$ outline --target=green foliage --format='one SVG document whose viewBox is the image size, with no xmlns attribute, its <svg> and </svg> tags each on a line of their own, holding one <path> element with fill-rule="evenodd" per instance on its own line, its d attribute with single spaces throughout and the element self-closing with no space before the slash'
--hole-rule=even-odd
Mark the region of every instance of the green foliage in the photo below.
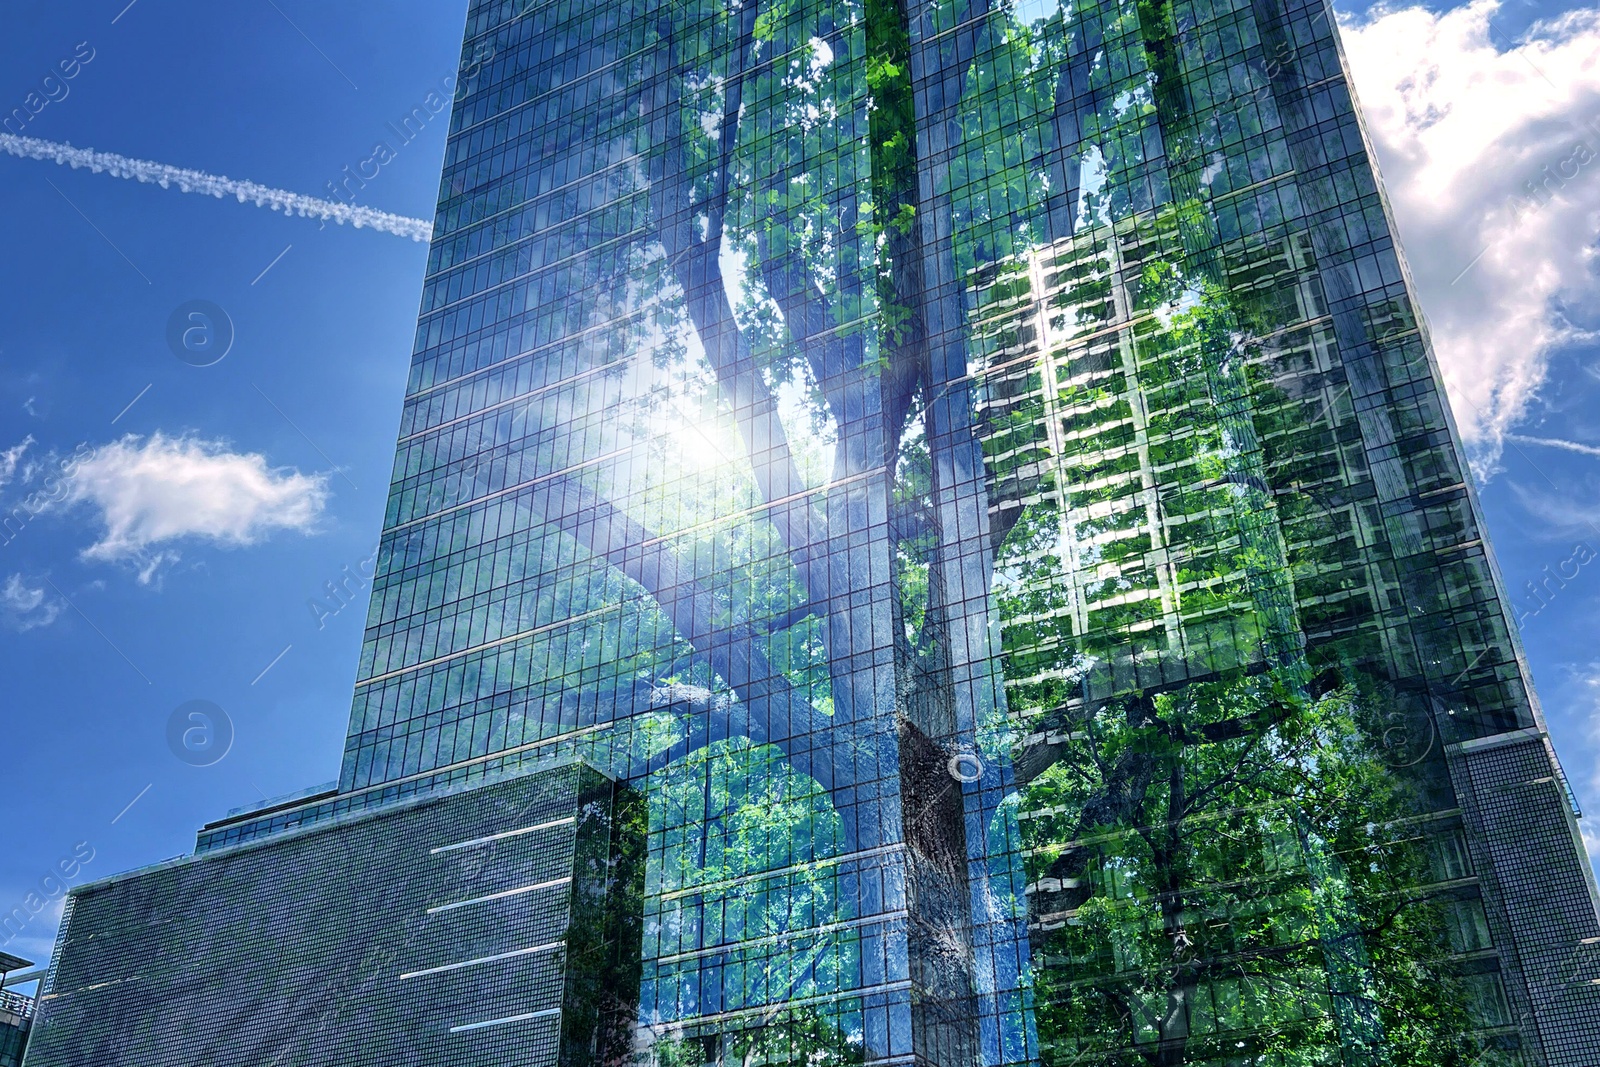
<svg viewBox="0 0 1600 1067">
<path fill-rule="evenodd" d="M 865 1061 L 865 1048 L 859 1021 L 859 1007 L 845 1018 L 828 1017 L 814 1006 L 776 1007 L 752 1026 L 728 1033 L 700 1038 L 674 1033 L 652 1045 L 650 1067 L 785 1067 L 852 1067 Z"/>
<path fill-rule="evenodd" d="M 1315 700 L 1300 698 L 1269 675 L 1199 682 L 1168 693 L 1110 703 L 1071 723 L 1067 753 L 1025 789 L 1021 805 L 1036 928 L 1040 1031 L 1052 1062 L 1186 1063 L 1246 1054 L 1250 1063 L 1340 1064 L 1352 1034 L 1341 1032 L 1341 988 L 1379 1014 L 1393 1063 L 1458 1063 L 1470 1051 L 1461 1010 L 1442 995 L 1449 977 L 1425 963 L 1443 953 L 1437 914 L 1414 890 L 1429 880 L 1425 850 L 1405 819 L 1409 806 L 1405 787 L 1366 740 L 1359 722 L 1365 711 L 1354 689 L 1341 689 Z M 1346 938 L 1356 937 L 1365 968 L 1352 980 L 1332 963 Z"/>
<path fill-rule="evenodd" d="M 865 73 L 871 99 L 868 106 L 871 173 L 870 235 L 879 251 L 876 288 L 884 358 L 907 358 L 894 350 L 918 336 L 918 295 L 910 282 L 920 250 L 914 239 L 917 214 L 917 174 L 915 102 L 911 84 L 909 32 L 897 0 L 866 0 L 866 52 Z"/>
<path fill-rule="evenodd" d="M 729 991 L 728 1009 L 783 1003 L 834 989 L 849 970 L 852 948 L 847 935 L 822 929 L 842 916 L 833 858 L 843 843 L 840 822 L 825 792 L 812 780 L 792 770 L 778 750 L 738 738 L 706 747 L 653 776 L 648 785 L 653 856 L 660 858 L 649 889 L 660 899 L 658 925 L 664 955 L 678 950 L 677 946 L 726 945 L 725 962 L 745 977 L 739 988 Z M 677 973 L 665 967 L 658 976 L 663 1003 L 671 1003 Z M 692 983 L 698 972 L 692 961 L 682 980 Z M 769 941 L 791 933 L 777 952 Z"/>
</svg>

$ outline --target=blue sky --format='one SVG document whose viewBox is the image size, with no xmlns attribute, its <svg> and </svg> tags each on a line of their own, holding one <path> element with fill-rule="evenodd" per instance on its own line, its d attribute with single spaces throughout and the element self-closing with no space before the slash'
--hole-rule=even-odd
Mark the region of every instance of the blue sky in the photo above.
<svg viewBox="0 0 1600 1067">
<path fill-rule="evenodd" d="M 377 539 L 426 249 L 412 240 L 0 154 L 0 483 L 0 515 L 23 515 L 0 539 L 0 771 L 6 779 L 6 837 L 0 845 L 0 914 L 11 910 L 82 841 L 95 851 L 80 877 L 98 877 L 189 851 L 202 821 L 336 776 L 366 598 L 330 615 L 326 588 L 360 572 Z M 1585 805 L 1600 814 L 1600 562 L 1574 562 L 1581 542 L 1600 552 L 1600 286 L 1590 268 L 1600 210 L 1600 161 L 1570 163 L 1575 140 L 1599 147 L 1600 71 L 1593 70 L 1600 25 L 1594 10 L 1510 3 L 1354 15 L 1349 48 L 1401 229 L 1482 479 L 1483 499 L 1505 578 L 1520 608 L 1538 606 L 1525 587 L 1549 569 L 1569 575 L 1524 622 L 1524 638 L 1559 752 Z M 403 145 L 392 128 L 455 70 L 465 1 L 320 4 L 304 1 L 96 0 L 79 4 L 12 3 L 0 52 L 0 116 L 50 91 L 21 134 L 315 195 L 386 141 L 395 153 L 357 197 L 359 205 L 404 216 L 431 218 L 446 128 L 441 114 Z M 224 708 L 236 735 L 225 759 L 200 767 L 175 757 L 167 738 L 174 709 L 196 699 Z M 173 311 L 195 299 L 221 307 L 234 328 L 231 350 L 210 367 L 177 359 L 166 338 Z M 7 950 L 45 960 L 57 918 L 50 907 Z M 34 516 L 23 506 L 74 453 L 82 459 L 52 505 Z M 1521 184 L 1565 163 L 1573 175 L 1535 212 Z M 42 85 L 67 60 L 73 78 Z"/>
<path fill-rule="evenodd" d="M 218 443 L 211 457 L 171 448 L 144 458 L 190 464 L 194 477 L 228 478 L 227 457 L 264 456 L 268 480 L 319 475 L 327 501 L 314 523 L 252 532 L 249 545 L 200 536 L 155 540 L 132 552 L 82 553 L 109 540 L 105 508 L 135 504 L 91 498 L 35 516 L 0 549 L 0 670 L 7 831 L 0 853 L 0 900 L 8 911 L 80 840 L 96 850 L 84 874 L 104 875 L 191 850 L 196 827 L 235 808 L 336 776 L 366 601 L 319 621 L 307 603 L 371 555 L 380 525 L 424 265 L 424 243 L 0 154 L 0 413 L 0 451 L 32 438 L 21 463 L 70 457 L 81 443 L 99 449 L 129 434 Z M 8 113 L 84 40 L 94 55 L 22 133 L 324 196 L 326 183 L 370 156 L 376 141 L 399 142 L 390 128 L 456 70 L 465 2 L 320 5 L 302 0 L 251 0 L 236 4 L 159 0 L 105 3 L 12 5 L 0 48 L 0 109 Z M 409 216 L 432 218 L 447 118 L 433 118 L 360 193 L 360 204 Z M 188 766 L 168 750 L 166 721 L 177 706 L 195 698 L 221 705 L 236 726 L 232 751 L 213 767 Z M 207 368 L 181 363 L 166 343 L 168 317 L 182 303 L 198 297 L 225 308 L 237 335 L 227 357 Z M 46 959 L 55 919 L 46 916 L 10 950 Z M 298 498 L 265 486 L 244 505 L 267 509 L 258 526 Z M 123 545 L 160 532 L 158 515 L 136 511 Z M 0 498 L 8 512 L 41 486 L 23 483 L 21 465 Z M 130 452 L 104 459 L 107 480 L 140 460 Z M 241 457 L 232 474 L 263 480 Z"/>
</svg>

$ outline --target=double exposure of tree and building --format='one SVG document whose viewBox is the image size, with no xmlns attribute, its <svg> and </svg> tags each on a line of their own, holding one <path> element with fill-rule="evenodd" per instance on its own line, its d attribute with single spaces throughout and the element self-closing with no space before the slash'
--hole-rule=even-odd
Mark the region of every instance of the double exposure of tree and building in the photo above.
<svg viewBox="0 0 1600 1067">
<path fill-rule="evenodd" d="M 1599 932 L 1566 798 L 1507 620 L 1433 362 L 1410 296 L 1324 4 L 1253 0 L 605 0 L 478 0 L 463 53 L 494 55 L 455 112 L 340 794 L 328 812 L 573 751 L 646 789 L 651 840 L 638 1055 L 665 1065 L 794 1063 L 1356 1065 L 1566 1063 L 1544 1020 L 1582 1016 L 1581 962 L 1544 968 Z M 1516 856 L 1537 844 L 1561 896 L 1561 921 L 1532 919 Z M 1516 827 L 1488 799 L 1522 784 Z"/>
</svg>

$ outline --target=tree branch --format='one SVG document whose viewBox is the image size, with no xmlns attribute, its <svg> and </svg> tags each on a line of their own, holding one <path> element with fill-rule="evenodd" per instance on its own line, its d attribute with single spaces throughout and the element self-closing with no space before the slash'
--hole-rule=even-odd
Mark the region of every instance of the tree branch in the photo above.
<svg viewBox="0 0 1600 1067">
<path fill-rule="evenodd" d="M 530 496 L 544 521 L 570 535 L 591 554 L 605 559 L 651 595 L 679 632 L 738 695 L 740 703 L 708 701 L 703 711 L 706 725 L 674 748 L 678 757 L 701 745 L 743 735 L 757 744 L 775 744 L 797 770 L 815 779 L 830 795 L 852 784 L 851 761 L 857 749 L 871 742 L 863 733 L 817 712 L 763 655 L 747 626 L 719 627 L 714 622 L 714 598 L 665 542 L 571 475 L 557 475 Z M 826 734 L 828 744 L 818 744 L 818 736 Z"/>
<path fill-rule="evenodd" d="M 740 36 L 733 53 L 736 64 L 727 77 L 716 195 L 706 209 L 716 225 L 703 241 L 696 233 L 690 182 L 682 151 L 682 131 L 670 127 L 680 118 L 681 86 L 673 27 L 665 28 L 667 64 L 661 103 L 669 124 L 665 147 L 653 155 L 649 165 L 651 205 L 655 230 L 674 276 L 684 293 L 689 315 L 722 391 L 732 406 L 759 489 L 771 507 L 768 513 L 789 551 L 812 604 L 826 603 L 826 578 L 813 550 L 826 526 L 808 500 L 807 487 L 799 473 L 775 402 L 734 317 L 719 262 L 729 180 L 745 75 L 744 64 L 752 43 L 757 7 L 755 0 L 748 0 L 741 10 Z"/>
</svg>

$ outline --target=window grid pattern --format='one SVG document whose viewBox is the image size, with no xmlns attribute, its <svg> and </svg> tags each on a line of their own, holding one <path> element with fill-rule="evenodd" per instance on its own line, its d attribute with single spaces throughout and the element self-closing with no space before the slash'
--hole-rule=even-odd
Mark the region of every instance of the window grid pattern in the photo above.
<svg viewBox="0 0 1600 1067">
<path fill-rule="evenodd" d="M 1098 0 L 1087 4 L 488 0 L 471 5 L 464 48 L 483 72 L 455 107 L 342 775 L 335 795 L 207 827 L 200 847 L 214 848 L 573 752 L 641 785 L 649 800 L 649 862 L 640 1045 L 655 1062 L 1147 1063 L 1157 1046 L 1189 1063 L 1378 1062 L 1472 1054 L 1485 1063 L 1580 1063 L 1537 1022 L 1555 996 L 1529 968 L 1595 936 L 1593 883 L 1562 806 L 1494 817 L 1531 828 L 1576 926 L 1539 928 L 1524 917 L 1537 890 L 1497 871 L 1527 861 L 1490 815 L 1468 751 L 1543 728 L 1326 5 L 1318 0 Z M 1423 963 L 1461 1009 L 1418 1025 L 1399 976 Z M 1542 741 L 1518 782 L 1561 777 Z M 1419 901 L 1400 923 L 1380 910 L 1397 896 Z"/>
</svg>

